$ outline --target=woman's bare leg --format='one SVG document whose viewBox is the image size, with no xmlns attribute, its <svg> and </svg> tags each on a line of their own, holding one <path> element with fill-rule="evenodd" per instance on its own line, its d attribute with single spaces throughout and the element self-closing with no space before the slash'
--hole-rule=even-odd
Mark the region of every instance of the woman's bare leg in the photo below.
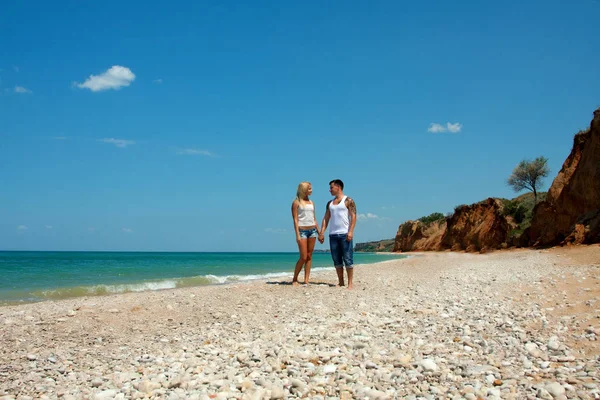
<svg viewBox="0 0 600 400">
<path fill-rule="evenodd" d="M 304 282 L 305 284 L 309 284 L 310 273 L 312 264 L 312 256 L 313 252 L 316 242 L 316 238 L 308 238 L 307 240 L 307 244 L 306 263 L 304 269 L 305 273 L 304 274 Z"/>
<path fill-rule="evenodd" d="M 298 284 L 298 276 L 303 267 L 307 260 L 307 244 L 308 240 L 304 240 L 302 239 L 298 242 L 299 254 L 300 252 L 300 257 L 296 264 L 292 284 L 295 286 L 299 285 Z"/>
</svg>

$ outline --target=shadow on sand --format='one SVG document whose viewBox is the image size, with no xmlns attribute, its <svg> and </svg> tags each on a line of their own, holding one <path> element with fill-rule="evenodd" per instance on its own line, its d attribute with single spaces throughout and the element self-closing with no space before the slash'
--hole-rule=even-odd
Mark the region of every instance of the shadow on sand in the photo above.
<svg viewBox="0 0 600 400">
<path fill-rule="evenodd" d="M 308 286 L 320 286 L 336 287 L 337 285 L 331 283 L 319 281 L 311 281 Z M 272 285 L 283 285 L 292 286 L 292 282 L 288 280 L 284 281 L 268 281 L 265 283 Z M 303 284 L 304 283 L 299 283 L 298 287 L 307 287 L 307 285 Z"/>
</svg>

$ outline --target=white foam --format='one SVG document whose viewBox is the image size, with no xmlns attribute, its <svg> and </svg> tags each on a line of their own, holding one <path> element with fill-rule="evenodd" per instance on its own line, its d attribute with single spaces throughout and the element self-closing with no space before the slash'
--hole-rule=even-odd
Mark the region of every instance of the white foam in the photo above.
<svg viewBox="0 0 600 400">
<path fill-rule="evenodd" d="M 225 283 L 226 277 L 217 276 L 213 275 L 207 275 L 204 277 L 212 283 Z"/>
<path fill-rule="evenodd" d="M 290 276 L 294 273 L 291 269 L 290 271 L 278 272 L 274 272 L 262 274 L 240 275 L 235 275 L 219 276 L 209 275 L 206 277 L 219 283 L 225 283 L 240 282 L 258 280 L 265 280 Z M 316 273 L 329 271 L 333 271 L 336 269 L 333 267 L 319 267 L 312 269 L 312 273 Z"/>
<path fill-rule="evenodd" d="M 171 289 L 176 288 L 176 281 L 172 280 L 164 280 L 166 281 L 150 282 L 145 282 L 133 284 L 109 285 L 101 285 L 95 286 L 90 288 L 90 292 L 93 293 L 98 291 L 98 289 L 103 289 L 110 293 L 137 292 L 158 290 Z"/>
</svg>

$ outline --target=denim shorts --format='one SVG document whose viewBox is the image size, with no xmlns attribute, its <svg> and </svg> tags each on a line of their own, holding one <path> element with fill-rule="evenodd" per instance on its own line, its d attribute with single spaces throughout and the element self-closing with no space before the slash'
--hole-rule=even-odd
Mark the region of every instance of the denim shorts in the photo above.
<svg viewBox="0 0 600 400">
<path fill-rule="evenodd" d="M 334 265 L 337 268 L 343 268 L 344 264 L 348 268 L 353 268 L 353 241 L 346 241 L 347 235 L 345 234 L 332 234 L 334 235 L 329 235 L 330 249 Z"/>
<path fill-rule="evenodd" d="M 313 238 L 317 238 L 318 234 L 318 233 L 316 228 L 311 228 L 309 229 L 299 229 L 300 238 L 303 239 Z"/>
</svg>

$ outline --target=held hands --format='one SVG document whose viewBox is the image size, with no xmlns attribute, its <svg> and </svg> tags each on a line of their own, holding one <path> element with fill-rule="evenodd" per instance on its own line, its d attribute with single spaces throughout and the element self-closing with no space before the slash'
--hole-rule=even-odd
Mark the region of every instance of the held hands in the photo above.
<svg viewBox="0 0 600 400">
<path fill-rule="evenodd" d="M 324 234 L 320 233 L 319 233 L 318 237 L 318 241 L 322 244 L 324 243 Z"/>
</svg>

